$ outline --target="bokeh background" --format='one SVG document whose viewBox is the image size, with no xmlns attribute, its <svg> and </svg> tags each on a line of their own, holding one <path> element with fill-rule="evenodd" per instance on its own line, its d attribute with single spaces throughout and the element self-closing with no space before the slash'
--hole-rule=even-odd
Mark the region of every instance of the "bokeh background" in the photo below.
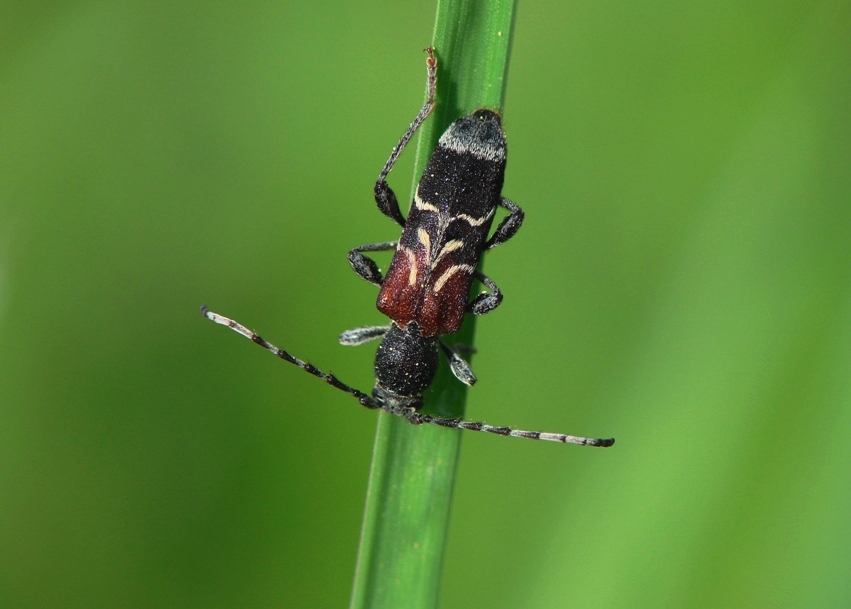
<svg viewBox="0 0 851 609">
<path fill-rule="evenodd" d="M 348 604 L 376 417 L 348 398 L 199 316 L 202 303 L 242 321 L 269 339 L 362 388 L 371 388 L 373 347 L 345 348 L 335 343 L 340 330 L 382 321 L 374 306 L 375 289 L 353 275 L 344 256 L 352 246 L 395 238 L 397 231 L 371 201 L 372 184 L 388 153 L 421 104 L 424 87 L 423 47 L 429 44 L 435 8 L 431 2 L 15 1 L 0 3 L 0 607 L 340 608 Z M 528 220 L 515 240 L 488 255 L 486 269 L 507 295 L 501 308 L 478 324 L 475 386 L 467 415 L 497 424 L 618 438 L 608 452 L 469 434 L 464 442 L 446 562 L 443 607 L 849 607 L 851 598 L 851 8 L 846 1 L 642 3 L 550 0 L 519 4 L 504 123 L 511 151 L 504 193 L 524 207 Z M 409 198 L 412 154 L 390 176 L 402 199 Z"/>
</svg>

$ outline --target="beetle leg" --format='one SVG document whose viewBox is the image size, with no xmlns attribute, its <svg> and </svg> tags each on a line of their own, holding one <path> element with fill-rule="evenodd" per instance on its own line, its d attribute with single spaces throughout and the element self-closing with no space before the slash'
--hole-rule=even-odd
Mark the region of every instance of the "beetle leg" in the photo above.
<svg viewBox="0 0 851 609">
<path fill-rule="evenodd" d="M 465 384 L 471 386 L 475 384 L 477 379 L 471 368 L 469 363 L 458 355 L 454 350 L 439 340 L 439 345 L 449 361 L 451 369 L 456 378 Z"/>
<path fill-rule="evenodd" d="M 484 292 L 475 297 L 467 306 L 467 311 L 479 315 L 484 315 L 494 310 L 501 303 L 503 296 L 499 288 L 492 280 L 477 269 L 474 272 L 475 277 L 488 288 L 491 290 L 491 293 Z"/>
<path fill-rule="evenodd" d="M 347 346 L 355 346 L 360 345 L 375 339 L 383 337 L 390 329 L 390 325 L 384 326 L 373 326 L 361 327 L 345 331 L 340 335 L 339 340 L 340 343 Z"/>
<path fill-rule="evenodd" d="M 463 355 L 472 355 L 477 353 L 477 349 L 473 346 L 468 344 L 458 343 L 453 343 L 450 347 L 455 351 Z"/>
<path fill-rule="evenodd" d="M 494 233 L 485 245 L 485 249 L 491 249 L 509 240 L 519 229 L 524 219 L 524 213 L 521 208 L 509 200 L 503 197 L 500 202 L 501 206 L 508 210 L 510 214 L 504 218 Z"/>
<path fill-rule="evenodd" d="M 397 241 L 363 245 L 350 250 L 348 257 L 349 262 L 354 271 L 363 279 L 368 282 L 376 285 L 381 286 L 383 282 L 383 277 L 376 263 L 370 258 L 362 254 L 366 252 L 395 250 L 398 244 Z"/>
</svg>

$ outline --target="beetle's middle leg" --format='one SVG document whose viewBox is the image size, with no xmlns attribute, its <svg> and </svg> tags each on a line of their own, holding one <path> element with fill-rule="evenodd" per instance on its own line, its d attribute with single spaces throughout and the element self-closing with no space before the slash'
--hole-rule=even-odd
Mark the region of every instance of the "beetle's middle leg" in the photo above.
<svg viewBox="0 0 851 609">
<path fill-rule="evenodd" d="M 467 311 L 479 315 L 484 315 L 494 310 L 501 303 L 503 296 L 498 286 L 492 280 L 476 268 L 473 275 L 491 291 L 490 293 L 484 292 L 475 297 L 467 306 Z"/>
<path fill-rule="evenodd" d="M 363 245 L 352 249 L 348 254 L 348 259 L 351 266 L 356 273 L 364 280 L 377 286 L 381 286 L 383 282 L 383 277 L 376 262 L 362 253 L 366 252 L 396 250 L 398 243 L 397 241 Z"/>
</svg>

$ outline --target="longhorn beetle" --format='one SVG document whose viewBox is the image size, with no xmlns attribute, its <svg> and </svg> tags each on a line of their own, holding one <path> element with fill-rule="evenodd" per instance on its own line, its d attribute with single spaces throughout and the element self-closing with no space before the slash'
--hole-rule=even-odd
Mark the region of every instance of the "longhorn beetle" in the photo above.
<svg viewBox="0 0 851 609">
<path fill-rule="evenodd" d="M 506 163 L 506 145 L 499 114 L 483 108 L 457 120 L 443 133 L 422 174 L 407 219 L 402 216 L 396 196 L 385 180 L 408 142 L 434 108 L 437 63 L 433 48 L 428 48 L 427 69 L 428 76 L 427 101 L 388 158 L 375 184 L 374 195 L 380 211 L 404 228 L 399 241 L 362 245 L 351 250 L 347 256 L 352 268 L 362 279 L 381 287 L 376 307 L 391 319 L 390 325 L 362 327 L 344 332 L 339 338 L 343 345 L 359 345 L 381 337 L 374 364 L 376 382 L 371 395 L 365 394 L 270 343 L 237 322 L 201 307 L 202 314 L 212 321 L 228 327 L 294 365 L 358 399 L 362 406 L 387 411 L 417 425 L 427 423 L 448 427 L 525 438 L 604 447 L 612 446 L 614 439 L 597 439 L 548 432 L 526 431 L 419 413 L 425 390 L 432 384 L 437 370 L 440 350 L 444 353 L 456 378 L 471 387 L 477 380 L 469 365 L 457 352 L 440 340 L 439 335 L 457 332 L 466 313 L 481 315 L 496 309 L 503 297 L 496 284 L 476 268 L 481 254 L 509 240 L 521 226 L 525 214 L 519 207 L 501 195 Z M 365 252 L 396 250 L 385 278 L 376 264 Z M 492 236 L 487 237 L 497 206 L 509 211 Z M 474 277 L 491 290 L 467 301 Z"/>
</svg>

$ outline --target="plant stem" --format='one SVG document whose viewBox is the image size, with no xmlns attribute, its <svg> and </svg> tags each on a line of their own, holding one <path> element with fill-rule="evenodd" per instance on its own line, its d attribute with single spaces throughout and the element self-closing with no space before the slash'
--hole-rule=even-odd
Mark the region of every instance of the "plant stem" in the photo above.
<svg viewBox="0 0 851 609">
<path fill-rule="evenodd" d="M 412 426 L 400 417 L 380 411 L 351 605 L 352 609 L 429 609 L 437 606 L 453 489 L 460 448 L 462 432 L 430 425 Z M 433 43 L 438 57 L 437 107 L 420 131 L 414 174 L 414 187 L 440 135 L 452 121 L 481 107 L 502 111 L 515 4 L 515 0 L 439 0 Z M 425 412 L 455 417 L 463 415 L 466 390 L 442 361 L 436 380 L 425 396 Z M 472 345 L 475 322 L 473 316 L 468 316 L 459 332 L 447 338 L 448 343 Z"/>
</svg>

